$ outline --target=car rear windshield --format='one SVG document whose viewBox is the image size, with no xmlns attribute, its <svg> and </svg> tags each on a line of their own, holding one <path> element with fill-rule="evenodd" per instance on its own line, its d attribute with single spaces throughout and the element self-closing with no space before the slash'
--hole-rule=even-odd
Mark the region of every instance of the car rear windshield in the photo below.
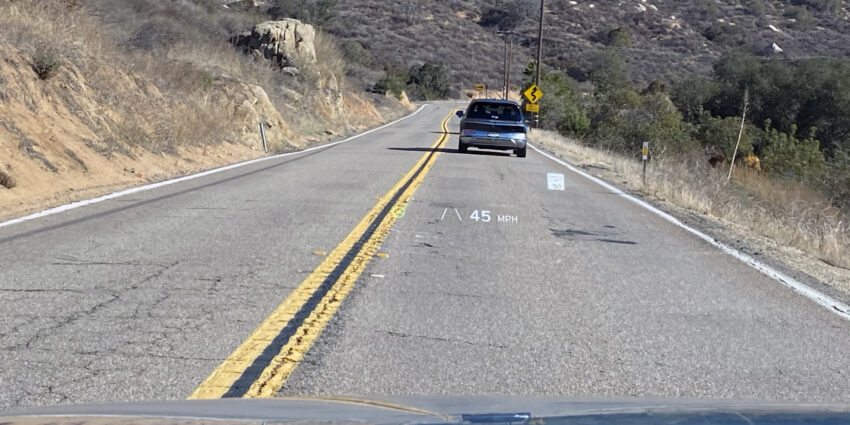
<svg viewBox="0 0 850 425">
<path fill-rule="evenodd" d="M 473 119 L 501 120 L 510 121 L 522 121 L 522 116 L 520 110 L 516 105 L 497 103 L 477 102 L 470 106 L 467 116 Z"/>
</svg>

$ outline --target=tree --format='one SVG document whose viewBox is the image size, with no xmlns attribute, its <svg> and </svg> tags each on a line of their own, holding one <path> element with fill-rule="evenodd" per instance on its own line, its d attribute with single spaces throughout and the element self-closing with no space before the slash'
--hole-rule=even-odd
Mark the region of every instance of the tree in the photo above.
<svg viewBox="0 0 850 425">
<path fill-rule="evenodd" d="M 694 77 L 679 82 L 674 85 L 672 92 L 671 99 L 677 107 L 682 113 L 685 120 L 689 122 L 695 122 L 702 116 L 704 111 L 709 103 L 718 93 L 720 89 L 719 85 L 715 82 L 708 78 Z"/>
<path fill-rule="evenodd" d="M 410 68 L 410 76 L 407 84 L 409 92 L 414 99 L 429 100 L 442 99 L 448 97 L 450 89 L 450 79 L 448 74 L 443 65 L 430 62 L 426 62 L 420 66 L 414 66 Z"/>
<path fill-rule="evenodd" d="M 541 72 L 540 88 L 546 97 L 540 112 L 541 116 L 541 126 L 545 129 L 555 130 L 562 134 L 577 137 L 582 137 L 587 134 L 590 127 L 590 121 L 581 103 L 581 98 L 576 83 L 573 79 L 561 72 L 549 72 L 544 68 Z M 531 85 L 536 75 L 536 63 L 531 61 L 523 72 L 525 78 L 521 91 L 526 91 Z"/>
<path fill-rule="evenodd" d="M 630 71 L 628 66 L 622 54 L 613 49 L 605 49 L 598 52 L 591 60 L 591 68 L 589 74 L 589 78 L 595 87 L 596 91 L 604 93 L 615 91 L 627 87 L 631 86 Z"/>
</svg>

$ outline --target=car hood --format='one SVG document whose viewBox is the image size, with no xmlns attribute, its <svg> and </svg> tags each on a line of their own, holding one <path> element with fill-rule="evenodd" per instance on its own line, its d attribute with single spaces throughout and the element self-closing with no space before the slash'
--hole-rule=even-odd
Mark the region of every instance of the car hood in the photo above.
<svg viewBox="0 0 850 425">
<path fill-rule="evenodd" d="M 648 399 L 575 399 L 501 396 L 497 397 L 391 397 L 371 398 L 337 397 L 290 397 L 270 399 L 235 399 L 41 407 L 18 411 L 0 412 L 0 423 L 19 424 L 83 424 L 90 425 L 131 423 L 136 424 L 177 424 L 194 425 L 214 420 L 226 423 L 275 423 L 298 424 L 312 423 L 335 424 L 509 424 L 502 414 L 531 414 L 532 420 L 511 420 L 511 424 L 548 425 L 573 424 L 715 424 L 756 424 L 793 423 L 802 418 L 816 418 L 821 424 L 850 423 L 850 404 L 807 404 Z"/>
</svg>

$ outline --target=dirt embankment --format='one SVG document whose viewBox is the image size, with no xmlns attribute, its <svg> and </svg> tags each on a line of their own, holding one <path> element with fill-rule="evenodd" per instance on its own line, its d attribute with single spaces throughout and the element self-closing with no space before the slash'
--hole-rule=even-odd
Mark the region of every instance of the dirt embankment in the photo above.
<svg viewBox="0 0 850 425">
<path fill-rule="evenodd" d="M 129 187 L 166 179 L 265 155 L 259 133 L 259 122 L 265 123 L 269 150 L 273 153 L 296 150 L 380 124 L 405 112 L 388 99 L 380 106 L 359 94 L 337 91 L 341 111 L 329 111 L 335 116 L 319 120 L 323 128 L 307 134 L 300 132 L 284 119 L 262 87 L 230 78 L 210 78 L 198 98 L 181 99 L 165 95 L 148 77 L 103 62 L 95 72 L 85 72 L 70 62 L 65 62 L 46 80 L 35 73 L 33 56 L 0 40 L 0 142 L 0 220 Z"/>
</svg>

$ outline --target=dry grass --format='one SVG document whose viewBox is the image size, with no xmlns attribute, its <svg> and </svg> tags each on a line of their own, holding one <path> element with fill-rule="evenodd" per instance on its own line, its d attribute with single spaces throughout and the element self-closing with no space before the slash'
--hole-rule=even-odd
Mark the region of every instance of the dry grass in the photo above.
<svg viewBox="0 0 850 425">
<path fill-rule="evenodd" d="M 103 25 L 82 9 L 76 2 L 56 0 L 22 1 L 0 0 L 0 28 L 4 28 L 0 35 L 17 48 L 34 55 L 40 49 L 48 49 L 57 52 L 61 51 L 63 56 L 82 66 L 85 57 L 114 55 L 117 51 L 117 45 L 103 33 Z"/>
<path fill-rule="evenodd" d="M 32 56 L 34 70 L 44 69 L 45 76 L 57 73 L 56 67 L 50 65 L 61 60 L 77 67 L 88 83 L 83 92 L 60 87 L 60 98 L 67 99 L 70 109 L 100 134 L 106 143 L 111 144 L 110 150 L 126 151 L 126 146 L 138 146 L 153 152 L 172 152 L 179 146 L 226 141 L 230 131 L 226 124 L 232 120 L 231 111 L 210 106 L 206 99 L 217 80 L 235 79 L 267 87 L 279 87 L 282 79 L 263 63 L 251 60 L 229 46 L 225 37 L 176 41 L 171 45 L 158 50 L 127 49 L 127 39 L 132 35 L 107 25 L 89 9 L 74 1 L 62 0 L 20 1 L 0 0 L 0 38 Z M 106 119 L 105 109 L 118 112 L 121 118 Z M 150 95 L 144 85 L 153 83 L 159 95 Z M 53 52 L 49 58 L 42 52 Z M 82 94 L 87 100 L 78 102 Z"/>
<path fill-rule="evenodd" d="M 647 171 L 646 184 L 642 183 L 642 168 L 640 162 L 630 158 L 580 145 L 555 133 L 546 131 L 533 131 L 531 138 L 535 143 L 581 167 L 600 170 L 603 177 L 611 178 L 610 173 L 617 177 L 616 184 L 700 214 L 704 214 L 739 226 L 784 245 L 795 247 L 835 266 L 850 269 L 850 221 L 845 213 L 831 205 L 826 196 L 800 183 L 773 180 L 758 172 L 743 168 L 736 169 L 732 183 L 726 180 L 727 171 L 710 167 L 704 157 L 697 155 L 686 158 L 668 158 L 652 162 Z"/>
<path fill-rule="evenodd" d="M 317 31 L 314 42 L 320 76 L 320 84 L 325 87 L 331 79 L 341 79 L 345 74 L 346 63 L 343 55 L 333 37 L 321 31 Z"/>
</svg>

